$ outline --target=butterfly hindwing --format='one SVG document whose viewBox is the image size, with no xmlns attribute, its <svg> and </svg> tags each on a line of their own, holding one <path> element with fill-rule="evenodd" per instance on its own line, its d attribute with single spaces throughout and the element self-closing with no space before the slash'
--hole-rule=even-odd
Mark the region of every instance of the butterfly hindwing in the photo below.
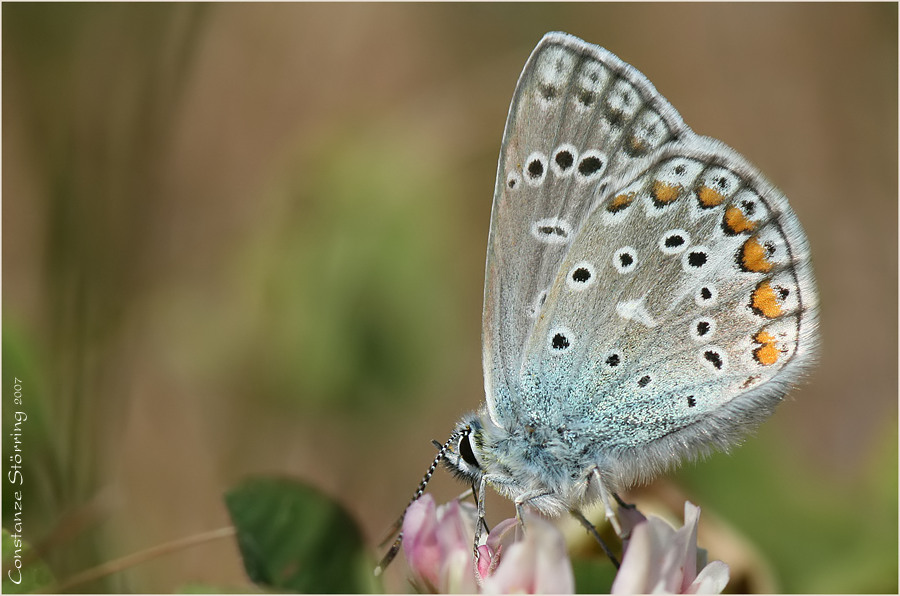
<svg viewBox="0 0 900 596">
<path fill-rule="evenodd" d="M 738 154 L 716 140 L 697 136 L 665 146 L 636 178 L 620 188 L 610 188 L 573 239 L 526 345 L 521 372 L 520 413 L 534 423 L 576 429 L 585 445 L 597 450 L 598 459 L 615 452 L 624 477 L 647 477 L 678 458 L 712 446 L 725 447 L 769 414 L 811 360 L 816 322 L 816 297 L 805 235 L 783 195 Z"/>
</svg>

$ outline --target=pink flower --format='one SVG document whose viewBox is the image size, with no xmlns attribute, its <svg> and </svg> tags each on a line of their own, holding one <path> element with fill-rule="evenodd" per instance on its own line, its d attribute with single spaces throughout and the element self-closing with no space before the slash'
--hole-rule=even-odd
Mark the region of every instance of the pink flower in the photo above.
<svg viewBox="0 0 900 596">
<path fill-rule="evenodd" d="M 403 552 L 416 580 L 421 589 L 436 593 L 474 593 L 478 592 L 474 572 L 472 552 L 477 511 L 471 504 L 462 504 L 456 499 L 436 509 L 432 496 L 426 494 L 409 506 L 403 521 Z"/>
<path fill-rule="evenodd" d="M 492 574 L 483 577 L 482 593 L 506 594 L 510 593 L 541 594 L 551 593 L 562 594 L 574 594 L 574 577 L 564 538 L 556 526 L 537 515 L 526 515 L 525 522 L 526 530 L 522 539 L 511 543 L 501 544 L 499 550 L 493 552 L 495 556 L 499 555 L 499 564 L 493 566 Z M 491 539 L 499 529 L 507 535 L 514 533 L 509 527 L 502 528 L 507 522 L 511 522 L 514 529 L 517 521 L 510 518 L 493 529 L 488 540 L 489 547 Z"/>
<path fill-rule="evenodd" d="M 479 548 L 477 572 L 473 563 L 473 543 L 477 512 L 473 505 L 455 500 L 436 508 L 433 498 L 426 494 L 408 508 L 403 525 L 403 549 L 417 585 L 423 590 L 442 593 L 574 593 L 574 577 L 563 536 L 556 526 L 539 516 L 526 513 L 524 534 L 515 519 L 507 519 L 496 525 Z M 634 508 L 620 508 L 618 516 L 626 542 L 622 565 L 612 587 L 613 594 L 654 593 L 721 593 L 729 579 L 729 567 L 719 560 L 706 565 L 706 553 L 696 545 L 700 509 L 688 502 L 685 506 L 685 525 L 677 530 L 655 515 L 647 518 Z"/>
<path fill-rule="evenodd" d="M 432 592 L 451 593 L 574 593 L 574 578 L 563 536 L 554 525 L 540 517 L 528 515 L 525 520 L 526 530 L 522 536 L 515 519 L 503 520 L 489 533 L 486 543 L 479 547 L 478 586 L 473 561 L 474 529 L 478 513 L 473 505 L 455 500 L 436 508 L 430 495 L 425 495 L 407 509 L 403 525 L 403 547 L 406 558 L 419 586 Z"/>
<path fill-rule="evenodd" d="M 632 530 L 623 558 L 622 564 L 612 586 L 612 594 L 659 593 L 721 593 L 729 579 L 729 567 L 719 560 L 706 565 L 706 551 L 697 548 L 697 527 L 700 509 L 689 502 L 685 502 L 685 525 L 677 530 L 661 519 L 651 515 L 646 521 L 637 520 Z"/>
</svg>

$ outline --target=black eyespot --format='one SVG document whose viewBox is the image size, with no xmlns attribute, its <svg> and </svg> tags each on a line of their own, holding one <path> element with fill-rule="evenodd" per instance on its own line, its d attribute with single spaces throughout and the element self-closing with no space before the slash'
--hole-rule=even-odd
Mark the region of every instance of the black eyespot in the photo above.
<svg viewBox="0 0 900 596">
<path fill-rule="evenodd" d="M 688 395 L 687 400 L 688 407 L 695 407 L 696 405 L 696 400 L 694 396 L 689 396 Z"/>
<path fill-rule="evenodd" d="M 716 181 L 717 186 L 722 190 L 726 189 L 728 185 L 728 183 L 725 177 L 719 177 Z"/>
<path fill-rule="evenodd" d="M 644 387 L 650 383 L 651 379 L 650 375 L 645 375 L 638 380 L 638 384 L 640 387 Z"/>
<path fill-rule="evenodd" d="M 708 300 L 712 298 L 712 291 L 707 287 L 703 287 L 700 291 L 700 295 L 703 300 Z"/>
<path fill-rule="evenodd" d="M 605 363 L 612 367 L 618 366 L 620 362 L 620 358 L 618 354 L 612 354 L 606 359 Z"/>
<path fill-rule="evenodd" d="M 717 370 L 721 370 L 724 364 L 720 354 L 714 351 L 710 350 L 705 352 L 704 353 L 704 358 L 712 364 Z"/>
<path fill-rule="evenodd" d="M 675 168 L 674 172 L 678 175 L 682 175 L 685 174 L 686 170 L 685 166 L 681 164 L 680 164 Z"/>
<path fill-rule="evenodd" d="M 555 157 L 556 164 L 559 166 L 560 170 L 565 171 L 569 169 L 574 163 L 574 158 L 571 152 L 567 150 L 562 150 L 557 153 Z"/>
<path fill-rule="evenodd" d="M 666 247 L 670 248 L 674 248 L 683 245 L 685 241 L 683 237 L 679 234 L 672 234 L 665 239 L 664 243 Z"/>
<path fill-rule="evenodd" d="M 552 339 L 552 348 L 556 350 L 564 350 L 570 347 L 570 343 L 567 337 L 561 333 L 556 333 Z"/>
<path fill-rule="evenodd" d="M 702 267 L 707 261 L 707 253 L 700 251 L 694 251 L 690 253 L 689 252 L 687 261 L 690 266 L 697 268 Z"/>
<path fill-rule="evenodd" d="M 514 178 L 510 178 L 508 181 L 508 185 L 510 189 L 511 189 L 515 188 L 516 184 L 516 179 Z"/>
<path fill-rule="evenodd" d="M 630 273 L 635 270 L 638 264 L 638 256 L 636 250 L 632 247 L 628 246 L 617 249 L 613 256 L 612 263 L 615 269 L 621 274 L 625 274 Z"/>
<path fill-rule="evenodd" d="M 591 275 L 590 271 L 585 268 L 581 267 L 574 270 L 572 274 L 572 280 L 576 282 L 583 283 L 587 282 L 590 279 Z"/>
<path fill-rule="evenodd" d="M 588 156 L 581 160 L 578 167 L 579 173 L 584 176 L 589 176 L 595 173 L 601 169 L 604 163 L 598 157 L 592 156 Z"/>
<path fill-rule="evenodd" d="M 540 241 L 547 243 L 554 244 L 567 242 L 570 235 L 571 227 L 568 222 L 555 218 L 549 218 L 532 223 L 531 234 Z"/>
<path fill-rule="evenodd" d="M 539 233 L 546 235 L 554 235 L 562 237 L 566 237 L 567 235 L 566 230 L 559 226 L 542 226 L 538 228 Z"/>
<path fill-rule="evenodd" d="M 697 336 L 703 336 L 710 332 L 710 323 L 707 321 L 699 321 L 696 326 Z"/>
<path fill-rule="evenodd" d="M 544 172 L 544 166 L 540 159 L 534 159 L 527 165 L 527 171 L 530 177 L 534 179 L 540 178 Z"/>
<path fill-rule="evenodd" d="M 480 467 L 480 466 L 475 456 L 470 443 L 470 433 L 466 433 L 461 438 L 458 446 L 460 455 L 465 462 L 474 467 Z"/>
</svg>

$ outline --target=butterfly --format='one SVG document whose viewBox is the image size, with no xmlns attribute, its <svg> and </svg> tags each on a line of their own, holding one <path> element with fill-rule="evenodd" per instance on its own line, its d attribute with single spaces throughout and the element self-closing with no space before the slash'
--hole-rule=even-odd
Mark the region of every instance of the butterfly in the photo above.
<svg viewBox="0 0 900 596">
<path fill-rule="evenodd" d="M 812 366 L 817 342 L 817 297 L 806 237 L 785 196 L 742 156 L 718 140 L 695 134 L 645 76 L 607 50 L 559 32 L 546 34 L 528 59 L 515 90 L 501 146 L 489 233 L 483 315 L 483 362 L 486 400 L 481 409 L 462 418 L 440 450 L 412 500 L 419 498 L 440 461 L 473 487 L 479 513 L 476 548 L 484 526 L 484 495 L 488 486 L 515 502 L 519 520 L 524 506 L 551 515 L 573 512 L 599 500 L 615 523 L 611 497 L 687 459 L 731 446 L 771 414 L 788 390 Z"/>
</svg>

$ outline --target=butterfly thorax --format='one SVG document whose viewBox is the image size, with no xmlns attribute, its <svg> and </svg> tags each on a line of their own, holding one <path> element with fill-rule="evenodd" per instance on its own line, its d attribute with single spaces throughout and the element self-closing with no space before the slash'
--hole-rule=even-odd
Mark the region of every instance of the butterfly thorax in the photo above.
<svg viewBox="0 0 900 596">
<path fill-rule="evenodd" d="M 558 515 L 591 502 L 597 498 L 599 488 L 593 479 L 595 470 L 603 471 L 603 462 L 563 427 L 537 423 L 512 425 L 508 427 L 497 426 L 484 409 L 464 417 L 456 427 L 454 445 L 447 457 L 447 463 L 451 470 L 477 488 L 483 480 L 503 496 L 549 515 Z"/>
</svg>

